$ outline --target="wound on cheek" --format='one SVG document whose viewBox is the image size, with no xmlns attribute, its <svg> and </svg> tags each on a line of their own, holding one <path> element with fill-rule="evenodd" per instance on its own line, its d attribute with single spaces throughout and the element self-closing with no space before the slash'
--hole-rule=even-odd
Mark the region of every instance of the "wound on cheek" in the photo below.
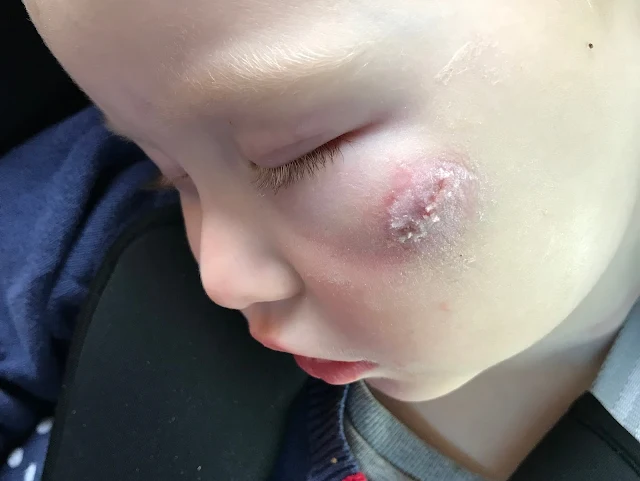
<svg viewBox="0 0 640 481">
<path fill-rule="evenodd" d="M 393 243 L 408 248 L 417 248 L 438 242 L 444 242 L 448 244 L 460 235 L 475 203 L 476 179 L 466 167 L 459 162 L 434 159 L 415 169 L 401 168 L 394 175 L 392 191 L 385 200 L 387 238 Z"/>
</svg>

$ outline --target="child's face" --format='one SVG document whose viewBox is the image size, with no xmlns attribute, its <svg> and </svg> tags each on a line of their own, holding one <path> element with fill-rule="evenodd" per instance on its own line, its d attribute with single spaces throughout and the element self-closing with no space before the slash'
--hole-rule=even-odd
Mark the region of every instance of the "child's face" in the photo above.
<svg viewBox="0 0 640 481">
<path fill-rule="evenodd" d="M 139 2 L 131 0 L 32 0 L 28 6 L 41 33 L 66 68 L 118 128 L 128 133 L 169 177 L 178 179 L 189 239 L 201 269 L 204 287 L 214 302 L 244 311 L 254 337 L 269 347 L 316 358 L 376 363 L 370 384 L 400 399 L 427 399 L 445 393 L 489 367 L 529 347 L 552 330 L 584 300 L 608 264 L 629 225 L 638 193 L 640 43 L 633 1 L 481 0 L 204 0 Z M 329 149 L 290 163 L 328 142 Z"/>
</svg>

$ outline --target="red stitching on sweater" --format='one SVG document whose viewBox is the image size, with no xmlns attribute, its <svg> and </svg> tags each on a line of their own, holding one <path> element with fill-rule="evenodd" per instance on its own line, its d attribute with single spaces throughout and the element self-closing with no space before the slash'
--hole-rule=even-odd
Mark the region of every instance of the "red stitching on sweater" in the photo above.
<svg viewBox="0 0 640 481">
<path fill-rule="evenodd" d="M 363 473 L 357 473 L 357 474 L 349 476 L 342 481 L 368 481 Z"/>
</svg>

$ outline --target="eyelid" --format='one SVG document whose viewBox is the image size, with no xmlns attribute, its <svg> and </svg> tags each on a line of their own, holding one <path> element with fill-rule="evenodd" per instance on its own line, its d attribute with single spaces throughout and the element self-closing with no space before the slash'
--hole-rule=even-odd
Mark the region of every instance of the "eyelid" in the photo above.
<svg viewBox="0 0 640 481">
<path fill-rule="evenodd" d="M 342 154 L 341 148 L 344 142 L 351 142 L 342 136 L 330 141 L 305 154 L 290 162 L 274 167 L 264 167 L 251 162 L 250 165 L 256 176 L 254 183 L 259 190 L 269 189 L 277 194 L 282 188 L 286 188 L 308 176 L 311 176 L 328 163 L 334 161 L 338 154 Z"/>
<path fill-rule="evenodd" d="M 336 133 L 332 134 L 323 133 L 311 137 L 277 149 L 271 152 L 267 155 L 260 156 L 259 158 L 250 155 L 246 156 L 255 164 L 265 168 L 276 168 L 281 165 L 291 162 L 291 159 L 303 152 L 307 152 L 314 151 L 319 148 L 335 139 L 337 135 Z"/>
</svg>

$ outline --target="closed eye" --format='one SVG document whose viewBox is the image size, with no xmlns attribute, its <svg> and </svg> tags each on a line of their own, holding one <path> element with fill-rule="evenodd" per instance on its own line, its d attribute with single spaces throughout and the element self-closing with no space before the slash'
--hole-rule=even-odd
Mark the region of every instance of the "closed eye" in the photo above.
<svg viewBox="0 0 640 481">
<path fill-rule="evenodd" d="M 329 162 L 333 162 L 339 154 L 342 154 L 341 148 L 344 142 L 349 142 L 342 137 L 339 137 L 292 161 L 277 167 L 273 167 L 269 168 L 260 166 L 250 161 L 250 166 L 255 174 L 254 184 L 261 190 L 268 189 L 276 193 L 281 189 L 289 187 L 305 178 L 311 177 L 315 174 Z"/>
<path fill-rule="evenodd" d="M 269 168 L 260 166 L 252 162 L 248 162 L 255 175 L 253 182 L 259 190 L 271 190 L 275 193 L 284 188 L 288 187 L 305 178 L 311 177 L 328 163 L 334 161 L 342 152 L 343 143 L 352 141 L 339 137 L 288 163 L 277 167 Z M 160 174 L 146 186 L 146 190 L 172 190 L 176 188 L 176 183 L 188 177 L 188 174 L 172 179 Z"/>
</svg>

